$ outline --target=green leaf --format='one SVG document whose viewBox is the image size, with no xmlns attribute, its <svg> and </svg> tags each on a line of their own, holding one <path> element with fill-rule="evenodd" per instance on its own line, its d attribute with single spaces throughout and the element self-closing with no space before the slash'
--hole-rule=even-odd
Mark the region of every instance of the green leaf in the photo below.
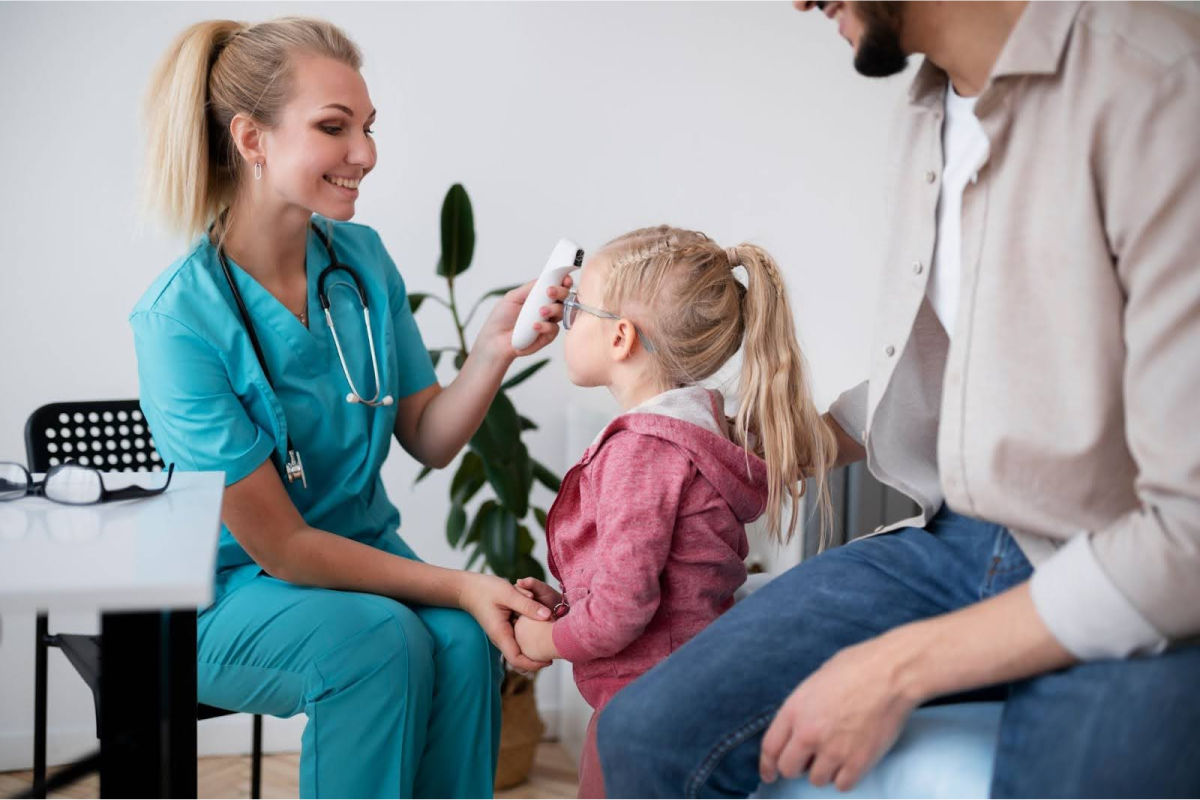
<svg viewBox="0 0 1200 800">
<path fill-rule="evenodd" d="M 416 479 L 414 480 L 413 485 L 415 485 L 419 483 L 430 474 L 433 470 L 432 468 L 425 466 L 420 472 Z"/>
<path fill-rule="evenodd" d="M 531 556 L 521 556 L 518 560 L 518 567 L 517 571 L 521 577 L 532 577 L 538 580 L 545 581 L 546 575 L 543 567 L 536 559 Z"/>
<path fill-rule="evenodd" d="M 533 468 L 533 477 L 547 488 L 557 493 L 561 486 L 561 480 L 546 466 L 535 460 L 531 459 Z"/>
<path fill-rule="evenodd" d="M 457 547 L 466 527 L 466 515 L 465 511 L 461 505 L 454 503 L 451 508 L 447 518 L 446 527 L 447 540 L 451 547 Z"/>
<path fill-rule="evenodd" d="M 534 506 L 533 510 L 536 520 L 544 532 L 546 529 L 548 516 L 546 511 Z"/>
<path fill-rule="evenodd" d="M 436 368 L 439 362 L 442 352 L 441 350 L 429 350 L 428 353 L 433 367 Z"/>
<path fill-rule="evenodd" d="M 488 500 L 481 505 L 477 512 L 468 529 L 466 537 L 462 544 L 473 544 L 481 541 L 483 528 L 488 519 L 500 507 L 492 500 Z"/>
<path fill-rule="evenodd" d="M 502 507 L 489 514 L 482 527 L 482 544 L 489 569 L 495 574 L 510 581 L 515 581 L 521 575 L 514 575 L 518 566 L 518 528 L 517 517 Z"/>
<path fill-rule="evenodd" d="M 454 360 L 456 370 L 461 370 L 468 356 L 468 353 L 460 350 L 457 353 Z"/>
<path fill-rule="evenodd" d="M 502 384 L 501 389 L 506 390 L 510 389 L 518 385 L 534 374 L 549 363 L 549 359 L 544 359 L 527 368 L 522 371 Z"/>
<path fill-rule="evenodd" d="M 531 533 L 525 525 L 519 525 L 517 532 L 517 547 L 519 556 L 531 556 L 535 543 Z"/>
<path fill-rule="evenodd" d="M 489 482 L 503 506 L 520 520 L 528 513 L 528 497 L 532 482 L 532 475 L 527 450 L 518 442 L 519 447 L 512 456 L 501 459 L 484 459 L 484 471 Z"/>
<path fill-rule="evenodd" d="M 427 293 L 409 293 L 408 298 L 411 312 L 415 314 L 421 305 L 429 296 Z"/>
<path fill-rule="evenodd" d="M 464 456 L 452 480 L 450 491 L 451 502 L 458 505 L 464 505 L 473 497 L 486 481 L 482 460 L 476 452 L 468 451 Z"/>
<path fill-rule="evenodd" d="M 481 544 L 476 544 L 476 545 L 465 567 L 466 570 L 471 570 L 474 566 L 484 555 L 484 551 Z"/>
<path fill-rule="evenodd" d="M 522 432 L 529 430 L 538 430 L 538 425 L 531 420 L 523 416 L 519 416 L 520 426 Z"/>
<path fill-rule="evenodd" d="M 442 255 L 437 274 L 451 279 L 466 272 L 471 263 L 475 242 L 475 234 L 472 207 L 466 191 L 461 184 L 454 184 L 447 193 L 443 204 L 441 216 L 441 237 Z"/>
<path fill-rule="evenodd" d="M 470 448 L 478 452 L 485 461 L 502 462 L 516 458 L 517 451 L 523 447 L 520 441 L 520 421 L 515 408 L 507 396 L 501 391 L 496 394 L 480 427 L 470 440 Z"/>
</svg>

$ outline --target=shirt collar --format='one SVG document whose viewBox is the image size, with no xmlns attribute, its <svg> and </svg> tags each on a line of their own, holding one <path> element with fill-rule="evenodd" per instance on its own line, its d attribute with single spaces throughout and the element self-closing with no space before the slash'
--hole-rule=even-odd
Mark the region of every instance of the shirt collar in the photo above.
<svg viewBox="0 0 1200 800">
<path fill-rule="evenodd" d="M 1081 2 L 1045 2 L 1041 0 L 1032 0 L 1026 7 L 1004 46 L 993 68 L 984 91 L 998 79 L 1019 75 L 1052 75 L 1058 72 L 1074 20 L 1081 6 Z M 909 87 L 909 103 L 920 106 L 933 107 L 942 104 L 948 79 L 946 73 L 926 58 Z"/>
</svg>

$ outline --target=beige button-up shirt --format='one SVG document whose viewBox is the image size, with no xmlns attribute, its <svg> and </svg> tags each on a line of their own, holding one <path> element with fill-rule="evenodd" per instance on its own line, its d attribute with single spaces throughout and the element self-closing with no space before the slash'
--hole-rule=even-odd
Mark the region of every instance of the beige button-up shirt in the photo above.
<svg viewBox="0 0 1200 800">
<path fill-rule="evenodd" d="M 1200 635 L 1200 17 L 1159 4 L 1032 3 L 1027 7 L 1000 55 L 974 109 L 990 143 L 990 155 L 963 194 L 961 291 L 955 328 L 948 337 L 926 299 L 942 167 L 941 131 L 947 75 L 927 61 L 916 76 L 895 128 L 890 228 L 869 380 L 840 396 L 830 411 L 847 432 L 864 442 L 872 474 L 918 501 L 923 514 L 905 524 L 926 524 L 941 505 L 1009 527 L 1036 568 L 1030 587 L 1040 615 L 1054 635 L 1079 658 L 1119 657 L 1161 650 L 1168 642 Z"/>
</svg>

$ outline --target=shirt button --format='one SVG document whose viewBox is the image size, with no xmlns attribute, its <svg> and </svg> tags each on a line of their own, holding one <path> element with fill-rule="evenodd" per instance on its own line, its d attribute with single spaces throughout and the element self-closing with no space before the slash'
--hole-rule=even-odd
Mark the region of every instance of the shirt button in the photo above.
<svg viewBox="0 0 1200 800">
<path fill-rule="evenodd" d="M 933 184 L 936 180 L 936 173 L 932 171 L 927 171 L 925 174 L 925 181 L 930 184 Z"/>
<path fill-rule="evenodd" d="M 918 261 L 912 265 L 913 274 L 920 275 L 923 271 L 924 266 L 922 262 Z"/>
<path fill-rule="evenodd" d="M 894 356 L 895 352 L 895 348 L 889 344 L 885 349 L 885 354 L 889 357 Z"/>
</svg>

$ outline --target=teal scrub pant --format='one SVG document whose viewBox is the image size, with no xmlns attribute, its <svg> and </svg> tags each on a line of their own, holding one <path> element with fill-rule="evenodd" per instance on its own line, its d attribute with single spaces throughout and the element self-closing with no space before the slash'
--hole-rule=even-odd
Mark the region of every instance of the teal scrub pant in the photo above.
<svg viewBox="0 0 1200 800">
<path fill-rule="evenodd" d="M 300 797 L 491 797 L 499 746 L 501 665 L 498 653 L 473 618 L 459 610 L 408 605 L 382 596 L 298 586 L 260 574 L 219 599 L 198 617 L 198 701 L 225 709 L 284 717 L 303 712 L 309 717 L 302 738 L 299 784 Z"/>
</svg>

